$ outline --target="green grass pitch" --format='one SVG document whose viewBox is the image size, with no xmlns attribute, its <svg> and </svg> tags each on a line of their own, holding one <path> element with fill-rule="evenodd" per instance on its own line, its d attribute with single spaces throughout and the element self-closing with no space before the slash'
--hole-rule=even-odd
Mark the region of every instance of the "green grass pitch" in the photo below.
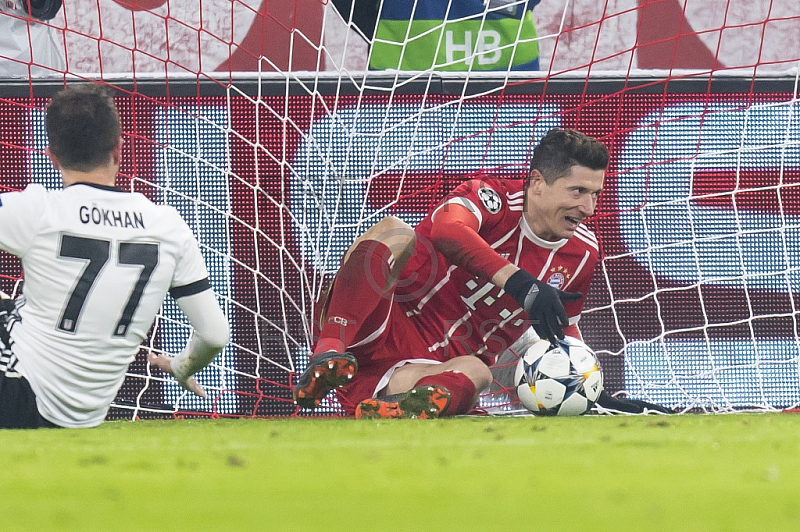
<svg viewBox="0 0 800 532">
<path fill-rule="evenodd" d="M 579 418 L 465 418 L 434 420 L 364 421 L 345 419 L 207 420 L 109 422 L 94 430 L 0 431 L 2 513 L 0 530 L 174 530 L 441 531 L 502 530 L 571 531 L 800 530 L 800 414 L 738 414 L 631 417 L 590 416 Z"/>
</svg>

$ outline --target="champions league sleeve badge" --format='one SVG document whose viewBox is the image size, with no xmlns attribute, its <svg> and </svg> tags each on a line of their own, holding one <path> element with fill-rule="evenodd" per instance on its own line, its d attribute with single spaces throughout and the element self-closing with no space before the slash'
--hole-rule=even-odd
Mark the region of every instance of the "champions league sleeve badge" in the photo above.
<svg viewBox="0 0 800 532">
<path fill-rule="evenodd" d="M 484 187 L 479 189 L 477 193 L 483 205 L 490 214 L 497 214 L 502 209 L 502 201 L 498 193 L 490 188 Z"/>
</svg>

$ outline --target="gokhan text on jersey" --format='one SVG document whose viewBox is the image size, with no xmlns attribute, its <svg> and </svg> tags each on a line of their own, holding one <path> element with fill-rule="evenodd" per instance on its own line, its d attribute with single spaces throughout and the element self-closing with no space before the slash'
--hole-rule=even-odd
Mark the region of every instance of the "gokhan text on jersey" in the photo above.
<svg viewBox="0 0 800 532">
<path fill-rule="evenodd" d="M 133 212 L 113 210 L 95 206 L 89 207 L 84 205 L 79 207 L 79 213 L 80 221 L 84 224 L 90 224 L 126 228 L 145 229 L 142 212 Z"/>
</svg>

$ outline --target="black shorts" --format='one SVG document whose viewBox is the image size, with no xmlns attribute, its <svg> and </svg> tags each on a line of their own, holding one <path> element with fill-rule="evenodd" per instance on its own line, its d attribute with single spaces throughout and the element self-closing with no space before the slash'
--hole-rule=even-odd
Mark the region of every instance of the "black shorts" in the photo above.
<svg viewBox="0 0 800 532">
<path fill-rule="evenodd" d="M 2 299 L 0 303 L 0 429 L 7 428 L 31 428 L 54 427 L 57 426 L 42 417 L 37 408 L 35 395 L 27 380 L 15 370 L 16 358 L 11 350 L 12 345 L 9 332 L 11 327 L 20 319 L 13 301 Z"/>
</svg>

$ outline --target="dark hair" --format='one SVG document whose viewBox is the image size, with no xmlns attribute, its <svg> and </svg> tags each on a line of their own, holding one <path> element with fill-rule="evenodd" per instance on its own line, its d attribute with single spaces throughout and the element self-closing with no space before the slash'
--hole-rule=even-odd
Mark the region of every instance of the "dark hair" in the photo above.
<svg viewBox="0 0 800 532">
<path fill-rule="evenodd" d="M 117 146 L 121 133 L 119 115 L 112 96 L 103 86 L 94 84 L 82 84 L 65 89 L 54 96 L 47 108 L 45 121 L 50 150 L 64 168 L 86 172 L 108 164 L 112 150 Z"/>
<path fill-rule="evenodd" d="M 534 149 L 530 170 L 538 170 L 542 175 L 546 183 L 550 185 L 559 178 L 565 176 L 574 165 L 583 166 L 595 170 L 606 170 L 609 160 L 609 154 L 607 148 L 597 140 L 572 129 L 566 129 L 554 128 L 549 131 Z"/>
</svg>

